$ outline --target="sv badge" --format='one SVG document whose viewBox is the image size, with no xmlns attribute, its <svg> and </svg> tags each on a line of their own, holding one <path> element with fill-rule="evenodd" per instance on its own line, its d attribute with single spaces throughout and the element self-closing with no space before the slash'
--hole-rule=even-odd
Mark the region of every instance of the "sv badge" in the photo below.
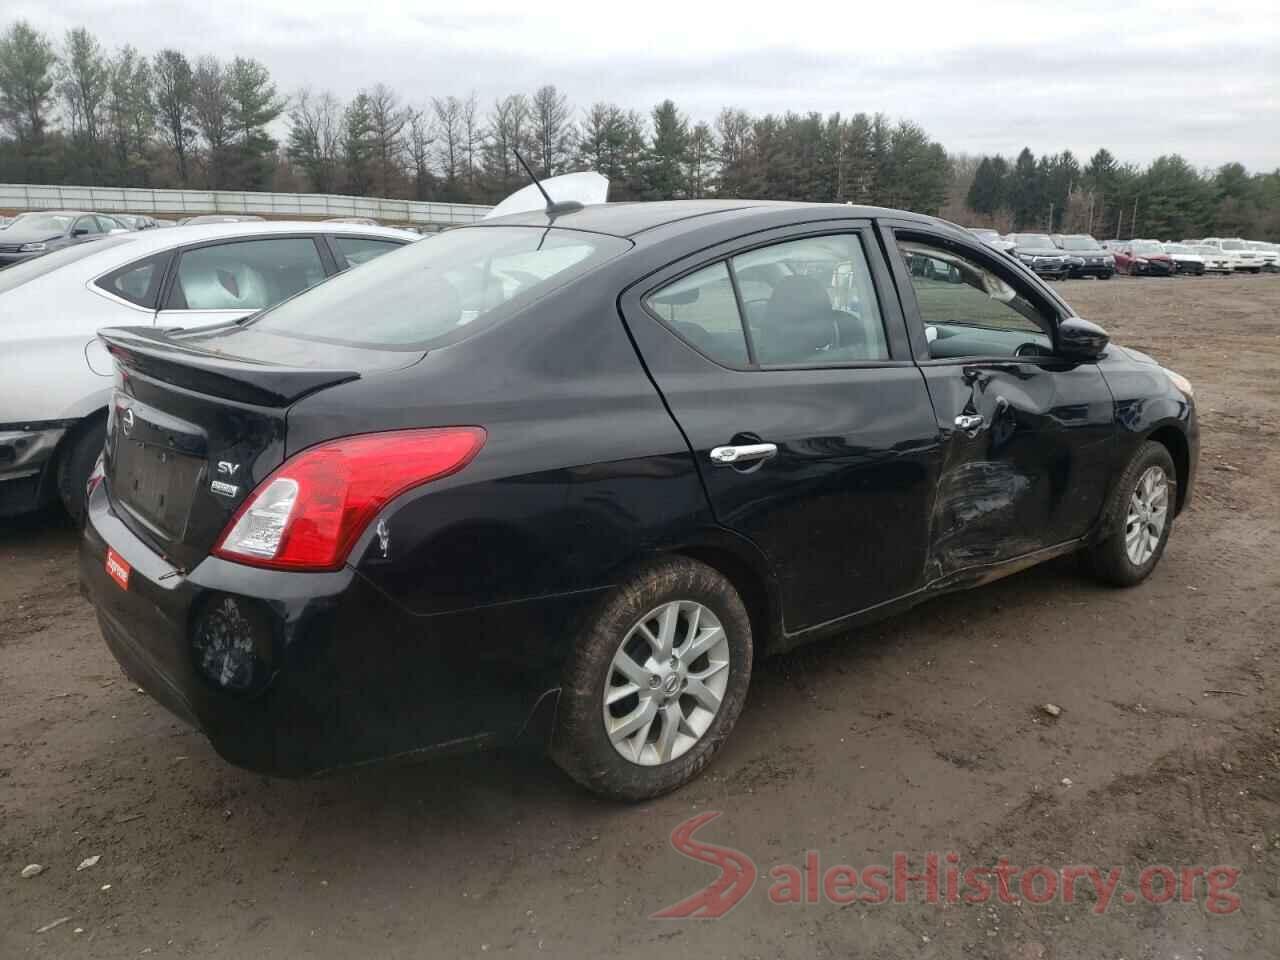
<svg viewBox="0 0 1280 960">
<path fill-rule="evenodd" d="M 237 474 L 241 466 L 240 464 L 227 461 L 218 461 L 216 465 L 216 470 L 219 476 L 224 476 L 234 478 Z"/>
</svg>

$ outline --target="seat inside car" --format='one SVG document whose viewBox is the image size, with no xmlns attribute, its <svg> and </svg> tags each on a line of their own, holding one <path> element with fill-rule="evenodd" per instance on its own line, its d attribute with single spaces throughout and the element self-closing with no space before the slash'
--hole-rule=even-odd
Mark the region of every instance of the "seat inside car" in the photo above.
<svg viewBox="0 0 1280 960">
<path fill-rule="evenodd" d="M 762 363 L 797 363 L 816 359 L 839 340 L 837 313 L 833 308 L 825 286 L 812 276 L 796 275 L 782 278 L 774 286 L 757 330 L 753 331 Z"/>
</svg>

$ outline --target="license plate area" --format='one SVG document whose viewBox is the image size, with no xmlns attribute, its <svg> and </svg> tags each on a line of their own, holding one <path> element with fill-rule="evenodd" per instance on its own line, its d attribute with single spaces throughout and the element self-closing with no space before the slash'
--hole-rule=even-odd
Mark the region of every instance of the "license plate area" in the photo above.
<svg viewBox="0 0 1280 960">
<path fill-rule="evenodd" d="M 204 468 L 204 461 L 155 444 L 117 437 L 112 492 L 126 507 L 167 539 L 177 541 L 185 536 L 191 508 Z"/>
</svg>

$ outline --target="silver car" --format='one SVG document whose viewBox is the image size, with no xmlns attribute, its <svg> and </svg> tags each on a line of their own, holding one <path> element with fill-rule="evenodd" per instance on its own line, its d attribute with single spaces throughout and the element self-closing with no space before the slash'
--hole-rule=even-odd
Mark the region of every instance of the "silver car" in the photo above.
<svg viewBox="0 0 1280 960">
<path fill-rule="evenodd" d="M 81 515 L 85 482 L 102 447 L 113 366 L 95 332 L 104 326 L 188 327 L 230 322 L 271 306 L 342 271 L 419 239 L 416 234 L 386 228 L 339 224 L 242 222 L 115 234 L 55 251 L 0 271 L 0 354 L 5 357 L 5 376 L 0 379 L 0 517 L 28 512 L 59 496 L 74 518 Z"/>
</svg>

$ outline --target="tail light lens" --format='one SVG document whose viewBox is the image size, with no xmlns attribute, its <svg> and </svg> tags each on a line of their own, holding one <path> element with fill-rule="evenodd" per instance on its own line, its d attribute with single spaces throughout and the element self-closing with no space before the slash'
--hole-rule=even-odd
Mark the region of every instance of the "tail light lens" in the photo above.
<svg viewBox="0 0 1280 960">
<path fill-rule="evenodd" d="M 213 550 L 214 556 L 254 566 L 295 570 L 335 570 L 341 567 L 358 539 L 383 506 L 407 490 L 451 474 L 465 467 L 483 447 L 487 433 L 480 427 L 451 427 L 357 435 L 319 444 L 294 455 L 267 477 L 239 508 Z"/>
</svg>

